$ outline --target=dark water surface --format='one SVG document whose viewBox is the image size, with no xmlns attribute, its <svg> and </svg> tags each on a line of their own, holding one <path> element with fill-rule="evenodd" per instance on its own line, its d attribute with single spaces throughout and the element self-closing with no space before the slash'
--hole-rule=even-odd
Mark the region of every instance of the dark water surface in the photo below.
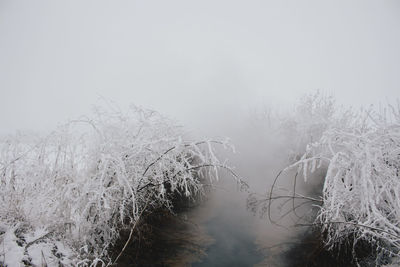
<svg viewBox="0 0 400 267">
<path fill-rule="evenodd" d="M 251 266 L 262 261 L 264 257 L 259 253 L 255 244 L 255 237 L 249 235 L 247 231 L 242 231 L 240 223 L 235 223 L 221 215 L 220 215 L 213 218 L 206 223 L 206 230 L 208 233 L 215 241 L 206 251 L 206 256 L 201 262 L 195 263 L 191 266 L 197 267 L 216 266 Z"/>
<path fill-rule="evenodd" d="M 154 212 L 144 223 L 145 234 L 132 242 L 131 247 L 121 260 L 118 266 L 183 266 L 205 267 L 222 266 L 266 266 L 282 267 L 302 266 L 313 267 L 356 266 L 352 260 L 353 254 L 346 252 L 349 250 L 338 251 L 334 253 L 328 252 L 324 249 L 321 236 L 316 232 L 287 228 L 277 227 L 269 222 L 268 218 L 259 218 L 246 209 L 246 194 L 239 194 L 234 186 L 224 186 L 229 190 L 219 191 L 213 194 L 210 199 L 195 206 L 181 207 L 174 216 L 167 211 Z M 367 246 L 362 246 L 360 255 L 368 256 L 371 252 Z M 279 212 L 273 215 L 278 218 Z M 123 244 L 116 251 L 120 251 Z M 365 264 L 361 266 L 371 266 Z"/>
</svg>

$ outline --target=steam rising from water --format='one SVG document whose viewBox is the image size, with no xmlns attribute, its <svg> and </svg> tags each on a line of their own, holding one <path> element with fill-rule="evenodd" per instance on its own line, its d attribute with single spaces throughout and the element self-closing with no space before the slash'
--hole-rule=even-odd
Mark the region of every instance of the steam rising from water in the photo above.
<svg viewBox="0 0 400 267">
<path fill-rule="evenodd" d="M 181 122 L 196 137 L 230 137 L 237 150 L 236 154 L 227 153 L 222 155 L 250 185 L 250 190 L 260 193 L 267 191 L 276 175 L 287 163 L 288 142 L 270 124 L 267 109 L 288 108 L 301 94 L 319 88 L 332 91 L 342 103 L 357 105 L 371 103 L 398 96 L 400 60 L 399 1 L 337 1 L 330 3 L 319 1 L 198 1 L 121 1 L 111 4 L 107 1 L 99 0 L 94 3 L 77 1 L 54 2 L 46 0 L 31 2 L 10 0 L 0 2 L 0 85 L 1 90 L 0 107 L 0 134 L 12 132 L 17 129 L 51 130 L 60 122 L 86 114 L 99 96 L 114 100 L 120 108 L 132 103 L 154 109 Z M 229 176 L 224 174 L 203 215 L 221 228 L 235 229 L 262 246 L 274 245 L 291 235 L 291 231 L 269 225 L 268 219 L 255 217 L 246 208 L 247 193 L 239 192 Z M 289 173 L 280 180 L 280 187 L 291 187 L 293 175 Z M 270 107 L 261 109 L 267 103 Z"/>
<path fill-rule="evenodd" d="M 201 266 L 224 264 L 227 265 L 235 263 L 239 266 L 246 266 L 258 263 L 262 264 L 264 259 L 269 264 L 282 264 L 279 260 L 279 253 L 272 255 L 273 250 L 267 248 L 288 242 L 288 238 L 293 238 L 299 229 L 291 228 L 287 229 L 271 224 L 267 217 L 260 218 L 246 208 L 246 202 L 249 192 L 241 192 L 235 183 L 229 175 L 221 172 L 221 179 L 212 195 L 202 210 L 204 220 L 211 234 L 217 239 L 215 245 L 209 248 L 209 256 Z M 222 126 L 213 131 L 230 137 L 236 149 L 236 153 L 221 152 L 221 158 L 228 158 L 228 163 L 250 186 L 249 191 L 267 195 L 274 179 L 279 171 L 283 169 L 289 162 L 288 154 L 290 148 L 277 125 L 272 125 L 266 112 L 251 113 L 227 112 L 227 114 L 235 114 L 218 123 Z M 281 177 L 278 185 L 291 190 L 293 182 L 293 173 L 288 172 Z M 301 193 L 303 182 L 299 181 L 297 190 Z M 289 225 L 293 223 L 285 218 L 281 223 Z M 219 253 L 223 259 L 218 260 L 212 255 Z M 278 216 L 280 212 L 273 212 L 273 216 Z"/>
</svg>

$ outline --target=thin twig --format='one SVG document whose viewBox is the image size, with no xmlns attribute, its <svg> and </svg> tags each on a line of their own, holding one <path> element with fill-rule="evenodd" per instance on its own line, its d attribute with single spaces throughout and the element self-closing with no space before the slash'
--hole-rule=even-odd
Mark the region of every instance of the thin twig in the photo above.
<svg viewBox="0 0 400 267">
<path fill-rule="evenodd" d="M 131 228 L 131 229 L 128 240 L 126 242 L 123 248 L 114 261 L 112 265 L 115 265 L 127 247 L 129 243 L 130 242 L 134 231 L 138 223 L 147 207 L 148 203 L 148 201 L 146 201 L 146 203 L 144 207 L 138 217 L 134 224 Z"/>
<path fill-rule="evenodd" d="M 38 238 L 30 242 L 25 245 L 25 250 L 29 248 L 32 245 L 47 237 L 53 233 L 55 231 L 51 231 Z"/>
<path fill-rule="evenodd" d="M 293 191 L 293 198 L 296 194 L 296 186 L 298 173 L 297 171 L 294 178 Z M 295 216 L 299 217 L 296 212 L 295 205 L 295 198 L 291 199 L 294 201 L 292 201 L 293 213 L 294 211 Z"/>
<path fill-rule="evenodd" d="M 359 227 L 363 227 L 371 230 L 380 232 L 385 233 L 392 236 L 397 238 L 400 239 L 400 236 L 393 234 L 385 230 L 378 228 L 361 224 L 353 222 L 335 221 L 332 221 L 328 222 L 322 222 L 307 224 L 298 224 L 295 226 L 315 226 L 321 224 L 348 224 L 353 225 Z"/>
<path fill-rule="evenodd" d="M 279 226 L 277 223 L 272 220 L 271 213 L 272 196 L 275 185 L 277 181 L 283 170 L 280 170 L 273 182 L 272 186 L 270 190 L 269 196 L 268 211 L 268 217 L 271 223 Z"/>
</svg>

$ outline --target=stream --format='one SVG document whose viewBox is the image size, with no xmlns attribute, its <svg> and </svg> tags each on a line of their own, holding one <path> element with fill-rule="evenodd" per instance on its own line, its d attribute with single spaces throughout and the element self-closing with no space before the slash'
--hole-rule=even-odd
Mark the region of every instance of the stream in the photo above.
<svg viewBox="0 0 400 267">
<path fill-rule="evenodd" d="M 153 266 L 157 267 L 172 266 L 215 267 L 219 266 L 240 267 L 250 266 L 289 267 L 316 267 L 355 266 L 352 262 L 353 255 L 347 251 L 331 253 L 324 250 L 318 232 L 312 232 L 309 227 L 300 229 L 279 227 L 273 224 L 265 217 L 254 216 L 246 207 L 246 194 L 232 191 L 236 187 L 232 184 L 224 185 L 225 190 L 215 190 L 208 199 L 197 206 L 185 207 L 177 212 L 174 216 L 166 212 L 160 212 L 148 222 L 147 235 L 136 243 L 141 247 L 138 251 L 134 244 L 120 260 L 118 266 Z M 365 246 L 363 253 L 366 257 L 371 251 Z"/>
<path fill-rule="evenodd" d="M 212 237 L 214 241 L 206 250 L 206 256 L 199 262 L 193 264 L 194 267 L 219 266 L 252 266 L 262 261 L 264 257 L 259 251 L 255 243 L 256 238 L 254 235 L 250 234 L 248 230 L 243 230 L 246 226 L 241 224 L 240 220 L 237 221 L 232 219 L 232 216 L 226 209 L 209 220 L 205 224 L 205 228 L 208 234 Z"/>
<path fill-rule="evenodd" d="M 197 205 L 180 209 L 175 216 L 160 216 L 159 220 L 150 224 L 151 235 L 147 240 L 147 245 L 133 256 L 128 254 L 120 266 L 191 266 L 195 267 L 222 266 L 257 266 L 282 267 L 303 266 L 312 267 L 355 266 L 350 263 L 352 255 L 344 255 L 340 262 L 336 259 L 339 254 L 333 256 L 329 253 L 325 253 L 321 246 L 321 238 L 307 228 L 293 227 L 297 217 L 292 214 L 292 202 L 286 202 L 284 209 L 278 203 L 271 206 L 271 216 L 286 228 L 272 224 L 267 215 L 254 214 L 247 208 L 246 203 L 249 192 L 241 192 L 229 174 L 222 173 L 219 181 L 214 186 L 206 200 Z M 240 147 L 241 154 L 232 157 L 232 165 L 237 167 L 238 172 L 245 174 L 251 191 L 266 196 L 276 175 L 286 163 L 287 159 L 279 156 L 282 152 L 280 146 L 265 140 L 263 136 L 259 137 L 255 131 L 255 136 L 250 143 L 246 143 Z M 301 178 L 297 182 L 296 192 L 310 196 L 318 196 L 321 191 L 321 174 L 316 173 L 317 179 L 310 178 L 306 184 Z M 276 186 L 287 189 L 292 189 L 294 173 L 286 172 L 279 180 Z M 312 219 L 314 213 L 310 213 L 311 203 L 297 210 L 298 214 L 309 213 L 308 220 Z M 287 191 L 281 191 L 276 194 L 287 195 Z M 280 218 L 285 212 L 289 211 L 287 216 Z M 248 136 L 248 131 L 242 135 Z M 246 139 L 239 136 L 239 140 Z"/>
</svg>

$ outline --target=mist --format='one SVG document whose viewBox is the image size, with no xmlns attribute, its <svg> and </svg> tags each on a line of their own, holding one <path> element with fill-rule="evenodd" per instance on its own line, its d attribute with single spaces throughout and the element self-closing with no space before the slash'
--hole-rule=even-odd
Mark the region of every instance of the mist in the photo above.
<svg viewBox="0 0 400 267">
<path fill-rule="evenodd" d="M 398 31 L 400 6 L 398 1 L 337 1 L 330 3 L 315 1 L 249 1 L 203 1 L 198 3 L 183 1 L 119 1 L 112 3 L 105 1 L 68 1 L 55 3 L 51 1 L 1 1 L 0 6 L 0 86 L 2 95 L 0 105 L 1 131 L 7 132 L 19 129 L 53 129 L 59 122 L 88 113 L 101 97 L 114 101 L 123 107 L 132 103 L 156 110 L 187 124 L 215 127 L 209 118 L 224 120 L 231 111 L 247 111 L 264 105 L 291 106 L 301 94 L 320 89 L 335 95 L 340 102 L 355 105 L 383 102 L 397 96 L 399 80 L 400 54 L 398 50 L 400 39 Z"/>
<path fill-rule="evenodd" d="M 131 104 L 155 110 L 181 124 L 193 138 L 229 138 L 236 149 L 235 153 L 220 151 L 221 155 L 250 186 L 250 190 L 260 193 L 266 192 L 277 174 L 287 163 L 287 143 L 271 125 L 268 115 L 283 112 L 295 112 L 293 107 L 303 95 L 319 90 L 325 94 L 334 96 L 339 105 L 358 107 L 390 102 L 399 97 L 400 72 L 400 2 L 396 0 L 378 1 L 337 1 L 331 2 L 311 0 L 301 1 L 156 1 L 19 1 L 0 1 L 0 134 L 5 135 L 19 130 L 47 133 L 66 121 L 91 113 L 93 106 L 117 106 L 124 109 Z M 219 218 L 219 224 L 229 223 L 260 246 L 272 246 L 292 233 L 273 229 L 264 218 L 259 218 L 246 209 L 247 193 L 239 191 L 229 175 L 222 174 L 219 186 L 206 204 L 203 221 Z"/>
</svg>

